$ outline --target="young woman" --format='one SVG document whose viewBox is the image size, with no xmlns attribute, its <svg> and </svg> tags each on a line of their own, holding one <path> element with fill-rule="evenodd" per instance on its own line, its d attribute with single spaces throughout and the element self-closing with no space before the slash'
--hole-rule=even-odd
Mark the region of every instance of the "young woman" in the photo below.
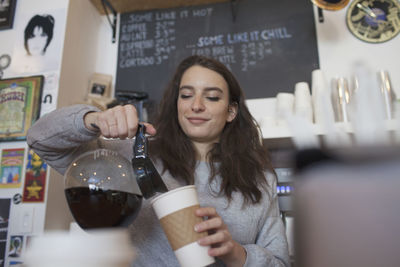
<svg viewBox="0 0 400 267">
<path fill-rule="evenodd" d="M 245 104 L 243 93 L 233 74 L 220 62 L 200 56 L 191 56 L 182 61 L 165 93 L 159 109 L 159 114 L 153 125 L 146 123 L 147 133 L 154 136 L 150 142 L 150 155 L 169 190 L 188 184 L 196 184 L 201 208 L 196 211 L 197 216 L 206 217 L 206 220 L 196 225 L 195 230 L 199 232 L 208 231 L 209 235 L 197 241 L 202 245 L 210 245 L 209 255 L 217 257 L 217 261 L 214 266 L 289 266 L 288 248 L 283 224 L 280 217 L 276 189 L 276 178 L 268 160 L 268 155 L 261 143 L 258 129 Z M 78 105 L 57 110 L 41 118 L 28 132 L 28 143 L 36 152 L 60 173 L 64 173 L 72 160 L 86 150 L 101 146 L 113 149 L 128 158 L 132 159 L 132 138 L 135 134 L 138 126 L 136 109 L 132 105 L 120 106 L 101 112 L 90 106 Z M 148 200 L 144 201 L 139 215 L 130 228 L 132 239 L 137 249 L 138 256 L 133 266 L 179 266 Z M 106 141 L 98 135 L 122 139 L 117 141 Z"/>
</svg>

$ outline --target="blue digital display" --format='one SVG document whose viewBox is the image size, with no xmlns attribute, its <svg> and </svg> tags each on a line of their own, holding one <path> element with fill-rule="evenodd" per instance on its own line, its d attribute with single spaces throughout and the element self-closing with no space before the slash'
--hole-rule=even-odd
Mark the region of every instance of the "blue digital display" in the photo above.
<svg viewBox="0 0 400 267">
<path fill-rule="evenodd" d="M 293 188 L 292 185 L 288 184 L 278 184 L 277 187 L 277 194 L 280 195 L 287 195 L 292 193 L 293 192 Z"/>
</svg>

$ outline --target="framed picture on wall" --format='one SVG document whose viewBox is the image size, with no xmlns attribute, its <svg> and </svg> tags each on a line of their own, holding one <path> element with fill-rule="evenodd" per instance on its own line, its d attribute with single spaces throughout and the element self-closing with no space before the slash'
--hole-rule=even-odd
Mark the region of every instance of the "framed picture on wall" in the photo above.
<svg viewBox="0 0 400 267">
<path fill-rule="evenodd" d="M 91 77 L 90 79 L 88 91 L 88 96 L 91 97 L 99 98 L 104 97 L 110 97 L 111 92 L 111 88 L 112 76 L 106 74 L 94 73 Z"/>
<path fill-rule="evenodd" d="M 0 30 L 10 29 L 13 27 L 13 23 L 15 11 L 16 4 L 17 0 L 1 0 L 0 3 Z"/>
<path fill-rule="evenodd" d="M 41 97 L 43 84 L 44 80 L 44 76 L 40 75 L 38 76 L 15 78 L 0 80 L 0 141 L 25 140 L 27 131 L 32 124 L 37 120 L 40 114 Z"/>
</svg>

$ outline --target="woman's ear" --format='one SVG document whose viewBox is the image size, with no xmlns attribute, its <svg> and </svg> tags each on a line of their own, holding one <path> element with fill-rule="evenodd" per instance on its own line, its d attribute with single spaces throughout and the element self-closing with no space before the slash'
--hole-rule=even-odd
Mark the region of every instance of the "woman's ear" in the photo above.
<svg viewBox="0 0 400 267">
<path fill-rule="evenodd" d="M 235 102 L 234 102 L 230 104 L 229 103 L 228 112 L 227 122 L 230 122 L 234 120 L 237 114 L 238 110 L 238 104 Z"/>
</svg>

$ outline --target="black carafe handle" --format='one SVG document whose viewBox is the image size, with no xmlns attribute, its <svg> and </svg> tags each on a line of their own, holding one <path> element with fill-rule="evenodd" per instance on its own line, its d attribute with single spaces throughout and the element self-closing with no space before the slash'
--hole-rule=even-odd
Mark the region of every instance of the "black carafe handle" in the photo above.
<svg viewBox="0 0 400 267">
<path fill-rule="evenodd" d="M 145 135 L 145 125 L 139 124 L 133 148 L 134 155 L 132 159 L 132 165 L 134 172 L 136 176 L 137 182 L 144 198 L 149 198 L 153 196 L 158 192 L 163 193 L 168 191 L 168 190 L 161 177 L 154 166 L 151 160 L 148 156 L 147 147 L 147 139 Z"/>
</svg>

